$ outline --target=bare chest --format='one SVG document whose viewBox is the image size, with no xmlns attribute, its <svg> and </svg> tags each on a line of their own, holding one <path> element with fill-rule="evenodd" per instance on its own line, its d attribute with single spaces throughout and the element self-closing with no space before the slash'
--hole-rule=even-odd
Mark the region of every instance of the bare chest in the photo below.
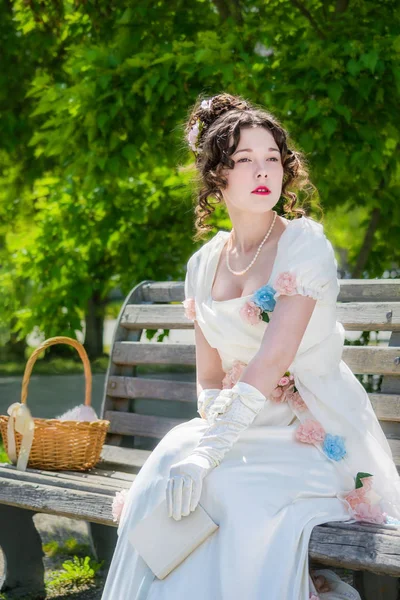
<svg viewBox="0 0 400 600">
<path fill-rule="evenodd" d="M 230 272 L 227 266 L 226 262 L 227 242 L 224 246 L 220 254 L 217 266 L 215 271 L 211 288 L 211 296 L 214 301 L 224 301 L 247 296 L 252 294 L 258 289 L 268 283 L 271 277 L 276 259 L 277 254 L 279 237 L 269 244 L 265 244 L 261 250 L 255 262 L 245 274 L 241 275 L 235 275 Z M 251 262 L 255 254 L 255 250 L 252 253 L 244 256 L 229 255 L 229 263 L 232 270 L 237 271 L 245 269 Z"/>
</svg>

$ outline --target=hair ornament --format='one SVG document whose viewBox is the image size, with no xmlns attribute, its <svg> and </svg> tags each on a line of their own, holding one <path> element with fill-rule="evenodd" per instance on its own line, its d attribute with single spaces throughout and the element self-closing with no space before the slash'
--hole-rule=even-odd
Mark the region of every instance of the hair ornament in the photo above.
<svg viewBox="0 0 400 600">
<path fill-rule="evenodd" d="M 187 136 L 188 143 L 192 151 L 196 153 L 200 153 L 202 149 L 198 147 L 200 137 L 205 124 L 199 117 L 191 128 Z M 209 111 L 211 108 L 213 97 L 207 100 L 203 100 L 200 105 L 201 109 L 204 110 Z"/>
<path fill-rule="evenodd" d="M 211 107 L 212 102 L 213 98 L 212 98 L 208 100 L 203 100 L 201 103 L 201 108 L 205 110 L 209 110 Z"/>
</svg>

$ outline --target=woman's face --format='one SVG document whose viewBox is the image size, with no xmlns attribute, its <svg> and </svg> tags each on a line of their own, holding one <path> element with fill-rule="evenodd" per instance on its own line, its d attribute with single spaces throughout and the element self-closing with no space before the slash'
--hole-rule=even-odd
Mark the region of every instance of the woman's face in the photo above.
<svg viewBox="0 0 400 600">
<path fill-rule="evenodd" d="M 223 174 L 227 180 L 227 186 L 221 192 L 228 208 L 230 207 L 255 213 L 263 213 L 273 208 L 279 200 L 281 195 L 283 176 L 283 167 L 279 149 L 271 133 L 263 127 L 243 128 L 240 133 L 240 139 L 237 149 L 231 157 L 235 164 L 233 169 L 224 169 Z M 269 188 L 265 193 L 255 193 L 256 188 Z"/>
</svg>

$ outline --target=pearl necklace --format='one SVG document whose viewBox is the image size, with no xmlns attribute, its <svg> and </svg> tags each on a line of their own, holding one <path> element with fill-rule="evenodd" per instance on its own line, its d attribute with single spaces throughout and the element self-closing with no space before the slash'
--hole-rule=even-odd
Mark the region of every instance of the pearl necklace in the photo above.
<svg viewBox="0 0 400 600">
<path fill-rule="evenodd" d="M 248 267 L 240 271 L 236 271 L 232 270 L 229 264 L 229 251 L 231 248 L 232 235 L 231 234 L 228 240 L 228 245 L 226 253 L 226 264 L 228 269 L 232 274 L 237 275 L 241 275 L 245 273 L 249 270 L 256 260 L 260 252 L 263 245 L 270 235 L 274 225 L 277 215 L 276 211 L 272 211 L 274 212 L 274 217 L 271 225 L 266 235 L 263 239 L 258 248 L 254 257 L 248 266 Z M 234 231 L 233 228 L 231 233 Z"/>
</svg>

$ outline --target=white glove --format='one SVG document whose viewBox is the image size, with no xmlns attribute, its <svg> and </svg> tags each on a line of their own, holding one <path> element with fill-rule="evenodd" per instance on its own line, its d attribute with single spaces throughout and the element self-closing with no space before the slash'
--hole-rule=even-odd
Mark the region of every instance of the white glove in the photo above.
<svg viewBox="0 0 400 600">
<path fill-rule="evenodd" d="M 198 398 L 197 403 L 198 412 L 201 417 L 209 422 L 209 412 L 213 405 L 216 399 L 219 395 L 222 389 L 218 389 L 212 388 L 214 389 L 203 389 Z"/>
<path fill-rule="evenodd" d="M 166 493 L 166 499 L 168 516 L 178 520 L 194 511 L 198 504 L 202 489 L 202 482 L 204 478 L 215 466 L 204 456 L 197 456 L 189 455 L 187 458 L 171 466 L 170 471 L 170 477 L 167 484 Z"/>
<path fill-rule="evenodd" d="M 215 402 L 216 409 L 212 417 L 214 421 L 207 429 L 201 438 L 197 446 L 187 458 L 171 466 L 166 492 L 168 514 L 177 520 L 195 510 L 200 499 L 203 479 L 212 469 L 219 465 L 226 453 L 233 447 L 241 432 L 249 427 L 265 404 L 266 398 L 258 389 L 247 383 L 239 381 L 232 389 L 222 390 Z"/>
</svg>

